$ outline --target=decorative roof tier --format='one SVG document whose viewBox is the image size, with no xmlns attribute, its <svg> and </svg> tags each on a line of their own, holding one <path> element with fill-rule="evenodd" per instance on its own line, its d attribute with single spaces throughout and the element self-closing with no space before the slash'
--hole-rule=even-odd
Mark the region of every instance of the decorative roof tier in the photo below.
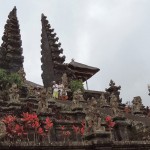
<svg viewBox="0 0 150 150">
<path fill-rule="evenodd" d="M 76 62 L 73 60 L 68 64 L 68 68 L 70 68 L 75 75 L 77 79 L 82 79 L 83 82 L 89 79 L 90 78 L 100 70 L 99 68 L 94 67 L 83 64 Z"/>
<path fill-rule="evenodd" d="M 14 8 L 10 13 L 8 16 L 8 19 L 6 24 L 4 28 L 5 28 L 4 34 L 2 38 L 3 42 L 1 45 L 0 50 L 0 68 L 5 69 L 11 72 L 17 72 L 21 69 L 19 68 L 23 68 L 23 64 L 24 58 L 22 55 L 23 50 L 21 46 L 22 46 L 22 44 L 20 32 L 19 25 L 16 13 L 17 10 L 15 6 Z"/>
<path fill-rule="evenodd" d="M 62 73 L 63 75 L 63 70 L 64 70 L 68 67 L 64 64 L 63 64 L 65 60 L 65 56 L 62 56 L 61 58 L 60 54 L 63 53 L 63 49 L 61 47 L 60 49 L 61 43 L 58 43 L 58 37 L 56 37 L 56 33 L 53 33 L 54 29 L 53 30 L 48 22 L 47 18 L 43 13 L 41 19 L 42 25 L 42 32 L 41 36 L 42 38 L 41 43 L 42 43 L 41 47 L 42 49 L 41 53 L 42 57 L 41 59 L 42 65 L 41 67 L 43 71 L 42 76 L 44 87 L 49 87 L 54 80 L 56 81 L 61 79 Z"/>
</svg>

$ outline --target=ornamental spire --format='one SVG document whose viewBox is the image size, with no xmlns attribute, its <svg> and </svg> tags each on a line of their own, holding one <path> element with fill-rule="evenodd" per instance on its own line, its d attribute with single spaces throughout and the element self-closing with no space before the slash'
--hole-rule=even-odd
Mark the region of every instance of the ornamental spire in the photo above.
<svg viewBox="0 0 150 150">
<path fill-rule="evenodd" d="M 0 51 L 0 68 L 8 70 L 10 72 L 18 72 L 22 67 L 23 69 L 23 65 L 24 57 L 22 55 L 23 50 L 21 46 L 22 46 L 21 36 L 20 33 L 19 24 L 16 13 L 17 11 L 16 7 L 14 7 L 12 11 L 9 13 L 7 21 L 4 28 L 4 35 L 2 37 L 3 43 L 1 44 Z"/>
<path fill-rule="evenodd" d="M 49 87 L 54 80 L 57 81 L 61 79 L 63 72 L 64 69 L 65 71 L 66 66 L 67 65 L 63 64 L 65 60 L 65 56 L 61 56 L 59 55 L 63 53 L 63 49 L 59 47 L 61 47 L 61 43 L 58 42 L 59 38 L 57 36 L 56 38 L 56 33 L 54 33 L 54 29 L 51 28 L 51 26 L 46 18 L 47 18 L 43 13 L 41 17 L 42 27 L 42 31 L 41 38 L 42 36 L 41 43 L 42 43 L 41 46 L 42 50 L 41 53 L 42 57 L 41 59 L 42 65 L 41 67 L 43 71 L 42 76 L 44 87 Z"/>
</svg>

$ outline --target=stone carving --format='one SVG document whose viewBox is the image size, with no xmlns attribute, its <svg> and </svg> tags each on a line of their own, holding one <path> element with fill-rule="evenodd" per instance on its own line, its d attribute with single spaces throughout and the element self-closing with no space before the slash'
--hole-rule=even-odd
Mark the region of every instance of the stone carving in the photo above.
<svg viewBox="0 0 150 150">
<path fill-rule="evenodd" d="M 118 116 L 119 110 L 118 111 L 118 106 L 119 106 L 117 97 L 113 94 L 115 93 L 112 93 L 110 97 L 110 104 L 112 108 L 113 112 L 114 117 L 115 116 Z"/>
<path fill-rule="evenodd" d="M 18 72 L 18 73 L 21 78 L 23 82 L 27 79 L 25 79 L 26 73 L 24 71 L 23 67 L 21 67 L 19 71 Z"/>
<path fill-rule="evenodd" d="M 102 93 L 99 99 L 99 103 L 100 107 L 103 107 L 108 106 L 107 100 L 104 95 L 104 93 Z"/>
<path fill-rule="evenodd" d="M 82 107 L 82 103 L 86 101 L 84 100 L 82 91 L 79 89 L 75 91 L 74 90 L 73 97 L 73 103 L 72 107 L 74 108 L 75 107 Z"/>
<path fill-rule="evenodd" d="M 66 73 L 64 73 L 62 77 L 62 84 L 63 84 L 65 89 L 69 88 L 68 87 L 68 78 Z"/>
<path fill-rule="evenodd" d="M 93 96 L 90 101 L 92 102 L 89 103 L 88 101 L 88 104 L 85 110 L 86 114 L 85 121 L 85 134 L 89 134 L 93 133 L 100 132 L 104 131 L 104 129 L 101 125 L 101 117 L 97 107 L 97 102 L 95 98 Z"/>
<path fill-rule="evenodd" d="M 9 98 L 10 102 L 16 103 L 20 103 L 19 98 L 19 89 L 18 89 L 16 84 L 14 82 L 9 90 L 8 89 L 9 94 Z"/>
<path fill-rule="evenodd" d="M 82 93 L 81 89 L 79 89 L 76 91 L 78 95 L 78 98 L 79 102 L 84 102 L 85 101 L 83 97 L 83 91 Z"/>
<path fill-rule="evenodd" d="M 4 136 L 5 138 L 6 132 L 6 126 L 1 120 L 0 122 L 0 138 L 1 140 Z"/>
<path fill-rule="evenodd" d="M 38 107 L 37 112 L 40 113 L 51 113 L 52 112 L 51 108 L 48 108 L 48 101 L 46 97 L 46 92 L 47 94 L 45 87 L 43 90 L 42 88 L 40 95 L 40 99 L 38 103 Z"/>
<path fill-rule="evenodd" d="M 141 111 L 142 104 L 142 100 L 140 96 L 137 96 L 136 98 L 135 96 L 132 102 L 133 104 L 132 109 L 133 113 L 140 113 Z"/>
<path fill-rule="evenodd" d="M 46 92 L 46 96 L 47 100 L 50 100 L 52 98 L 53 90 L 52 92 L 52 87 L 48 87 Z"/>
<path fill-rule="evenodd" d="M 34 87 L 30 85 L 29 87 L 28 85 L 29 94 L 28 92 L 28 97 L 33 97 L 38 98 L 40 94 L 40 90 L 42 90 L 38 87 Z"/>
</svg>

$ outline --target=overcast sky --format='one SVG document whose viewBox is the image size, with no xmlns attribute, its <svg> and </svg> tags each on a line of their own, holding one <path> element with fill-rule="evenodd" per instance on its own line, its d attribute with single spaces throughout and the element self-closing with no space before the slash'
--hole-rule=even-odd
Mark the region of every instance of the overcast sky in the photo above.
<svg viewBox="0 0 150 150">
<path fill-rule="evenodd" d="M 26 78 L 31 81 L 42 84 L 41 75 L 41 62 L 40 60 L 41 56 L 40 52 L 41 50 L 40 46 L 41 34 L 41 13 L 44 13 L 48 18 L 51 25 L 55 30 L 64 50 L 64 55 L 66 55 L 66 62 L 70 62 L 73 57 L 78 62 L 100 68 L 100 72 L 95 75 L 88 81 L 89 89 L 103 91 L 109 87 L 110 79 L 114 80 L 117 85 L 121 85 L 121 96 L 124 102 L 132 100 L 134 96 L 141 96 L 144 104 L 150 106 L 150 98 L 148 94 L 147 84 L 150 83 L 150 0 L 0 0 L 0 37 L 2 37 L 4 31 L 4 27 L 9 13 L 15 5 L 17 8 L 17 14 L 19 21 L 21 31 L 23 54 L 25 58 L 24 62 L 24 66 L 26 74 Z M 2 43 L 1 38 L 0 43 Z"/>
</svg>

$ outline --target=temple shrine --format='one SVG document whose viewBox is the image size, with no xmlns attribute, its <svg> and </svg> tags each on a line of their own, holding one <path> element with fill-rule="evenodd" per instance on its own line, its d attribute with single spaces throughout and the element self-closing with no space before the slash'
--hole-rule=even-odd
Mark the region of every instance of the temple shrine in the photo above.
<svg viewBox="0 0 150 150">
<path fill-rule="evenodd" d="M 120 98 L 121 86 L 116 85 L 114 81 L 110 80 L 109 86 L 103 91 L 94 91 L 84 88 L 82 84 L 95 75 L 100 70 L 99 68 L 86 65 L 73 60 L 69 63 L 65 63 L 65 56 L 61 56 L 63 53 L 59 39 L 50 24 L 46 16 L 42 13 L 41 18 L 42 29 L 41 38 L 41 64 L 43 85 L 39 85 L 27 80 L 23 65 L 24 60 L 21 36 L 17 14 L 17 10 L 15 6 L 9 14 L 4 29 L 3 41 L 0 47 L 0 142 L 2 149 L 43 149 L 47 150 L 52 149 L 56 149 L 95 150 L 112 150 L 110 149 L 119 150 L 134 150 L 141 149 L 146 150 L 150 149 L 150 113 L 149 108 L 144 106 L 140 96 L 133 97 L 132 103 L 128 103 L 124 104 Z M 57 97 L 56 92 L 59 96 Z"/>
</svg>

